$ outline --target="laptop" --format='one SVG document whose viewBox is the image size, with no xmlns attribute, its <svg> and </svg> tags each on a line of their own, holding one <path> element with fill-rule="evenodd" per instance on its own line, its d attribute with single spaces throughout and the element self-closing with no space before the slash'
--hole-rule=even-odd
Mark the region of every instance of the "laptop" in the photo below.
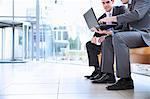
<svg viewBox="0 0 150 99">
<path fill-rule="evenodd" d="M 83 15 L 89 29 L 91 29 L 93 27 L 98 28 L 96 29 L 106 30 L 116 26 L 118 24 L 112 24 L 106 25 L 108 24 L 102 24 L 98 23 L 96 16 L 94 12 L 93 8 L 91 8 Z"/>
</svg>

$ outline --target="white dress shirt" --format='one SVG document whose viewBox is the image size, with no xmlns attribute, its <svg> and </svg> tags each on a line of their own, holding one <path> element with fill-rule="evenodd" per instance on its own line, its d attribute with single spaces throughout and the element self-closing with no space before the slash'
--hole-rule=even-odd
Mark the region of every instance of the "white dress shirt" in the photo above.
<svg viewBox="0 0 150 99">
<path fill-rule="evenodd" d="M 113 7 L 110 12 L 106 12 L 106 17 L 111 17 L 113 12 Z M 111 22 L 107 23 L 105 24 L 111 24 Z"/>
</svg>

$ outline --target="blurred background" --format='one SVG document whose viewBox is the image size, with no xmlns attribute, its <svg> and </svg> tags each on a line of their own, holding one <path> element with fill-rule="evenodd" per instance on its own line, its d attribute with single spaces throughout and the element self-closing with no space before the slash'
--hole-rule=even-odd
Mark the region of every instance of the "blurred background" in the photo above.
<svg viewBox="0 0 150 99">
<path fill-rule="evenodd" d="M 92 6 L 96 14 L 97 18 L 104 13 L 103 8 L 101 4 L 101 0 L 0 0 L 0 56 L 0 62 L 15 62 L 36 61 L 57 62 L 74 63 L 83 64 L 87 64 L 87 59 L 86 50 L 85 46 L 86 42 L 90 40 L 93 34 L 88 28 L 82 15 Z M 120 0 L 116 0 L 114 5 L 121 5 Z"/>
</svg>

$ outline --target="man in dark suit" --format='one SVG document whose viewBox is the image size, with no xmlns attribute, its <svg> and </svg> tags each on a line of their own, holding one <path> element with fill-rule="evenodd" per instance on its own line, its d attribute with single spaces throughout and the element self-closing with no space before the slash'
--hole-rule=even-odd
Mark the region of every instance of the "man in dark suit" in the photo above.
<svg viewBox="0 0 150 99">
<path fill-rule="evenodd" d="M 101 78 L 102 74 L 101 69 L 101 65 L 99 64 L 98 55 L 99 54 L 100 54 L 101 49 L 101 45 L 97 45 L 96 42 L 96 40 L 98 37 L 102 37 L 102 34 L 100 34 L 96 32 L 95 33 L 93 36 L 92 40 L 86 43 L 87 52 L 89 61 L 89 66 L 94 66 L 95 69 L 93 73 L 89 76 L 84 76 L 88 79 L 95 80 Z M 105 17 L 108 17 L 117 15 L 125 13 L 125 7 L 123 6 L 117 6 L 113 7 L 114 0 L 101 0 L 103 7 L 106 12 L 100 17 L 97 19 L 99 20 Z M 123 28 L 122 27 L 122 25 L 114 27 L 115 30 Z M 115 80 L 115 77 L 113 75 L 112 79 L 114 83 Z M 103 38 L 99 38 L 101 39 Z"/>
<path fill-rule="evenodd" d="M 104 18 L 100 20 L 101 23 L 106 22 L 118 22 L 116 23 L 121 24 L 128 23 L 130 26 L 130 31 L 123 31 L 117 32 L 112 34 L 112 37 L 107 37 L 103 43 L 102 46 L 102 60 L 103 58 L 102 65 L 102 72 L 108 73 L 106 77 L 105 75 L 105 79 L 101 79 L 99 82 L 103 83 L 111 77 L 108 76 L 113 74 L 113 65 L 112 65 L 114 61 L 114 54 L 115 52 L 116 64 L 116 74 L 118 78 L 120 78 L 117 82 L 112 85 L 105 87 L 109 90 L 119 90 L 132 89 L 134 88 L 134 84 L 132 78 L 131 79 L 130 61 L 129 52 L 129 48 L 133 48 L 150 46 L 150 4 L 150 0 L 121 0 L 124 4 L 128 4 L 129 11 L 125 13 L 120 15 L 114 16 L 108 18 Z M 104 32 L 103 31 L 99 31 L 100 34 Z"/>
</svg>

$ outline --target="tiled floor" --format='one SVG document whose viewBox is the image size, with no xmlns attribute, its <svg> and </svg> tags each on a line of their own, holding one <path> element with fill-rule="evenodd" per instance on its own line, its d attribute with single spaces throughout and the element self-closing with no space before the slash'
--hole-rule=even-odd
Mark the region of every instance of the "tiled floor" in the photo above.
<svg viewBox="0 0 150 99">
<path fill-rule="evenodd" d="M 34 62 L 23 63 L 13 64 L 0 64 L 0 99 L 150 99 L 150 77 L 136 74 L 132 74 L 132 76 L 134 80 L 135 89 L 134 90 L 114 91 L 108 91 L 104 88 L 108 85 L 106 84 L 93 84 L 88 80 L 83 77 L 83 76 L 91 73 L 93 69 L 86 66 L 80 65 L 62 64 L 54 63 Z"/>
</svg>

